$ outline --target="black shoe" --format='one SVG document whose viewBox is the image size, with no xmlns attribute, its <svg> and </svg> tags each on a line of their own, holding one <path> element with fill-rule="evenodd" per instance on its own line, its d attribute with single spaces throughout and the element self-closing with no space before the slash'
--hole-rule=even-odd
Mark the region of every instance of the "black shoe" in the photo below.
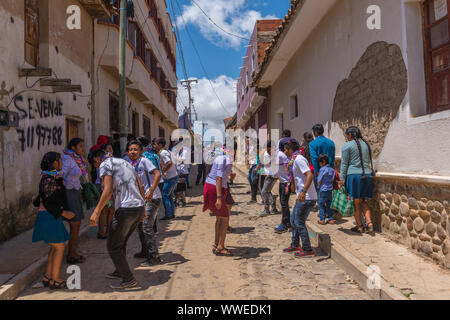
<svg viewBox="0 0 450 320">
<path fill-rule="evenodd" d="M 143 259 L 148 257 L 148 255 L 143 251 L 140 252 L 135 254 L 134 253 L 134 258 L 141 259 L 141 258 Z"/>
<path fill-rule="evenodd" d="M 111 285 L 109 286 L 113 289 L 123 289 L 132 288 L 137 286 L 137 281 L 133 278 L 132 280 L 125 282 L 122 281 L 119 285 Z"/>
<path fill-rule="evenodd" d="M 140 264 L 141 267 L 148 267 L 158 265 L 162 263 L 162 259 L 159 257 L 155 258 L 152 258 L 147 260 Z"/>
<path fill-rule="evenodd" d="M 122 278 L 119 272 L 115 271 L 113 273 L 107 274 L 105 276 L 106 278 L 111 279 L 122 279 Z"/>
<path fill-rule="evenodd" d="M 161 220 L 171 220 L 175 218 L 175 216 L 167 217 L 166 216 L 160 219 Z"/>
</svg>

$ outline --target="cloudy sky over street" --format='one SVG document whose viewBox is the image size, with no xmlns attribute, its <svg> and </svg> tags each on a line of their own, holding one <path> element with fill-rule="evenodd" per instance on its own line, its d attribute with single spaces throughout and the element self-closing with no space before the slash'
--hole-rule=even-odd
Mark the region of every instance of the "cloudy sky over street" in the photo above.
<svg viewBox="0 0 450 320">
<path fill-rule="evenodd" d="M 199 84 L 193 84 L 193 93 L 195 108 L 198 115 L 198 120 L 208 119 L 208 128 L 216 128 L 223 130 L 223 119 L 232 116 L 236 110 L 236 83 L 247 47 L 249 39 L 257 19 L 265 19 L 282 18 L 289 8 L 289 1 L 269 0 L 254 1 L 246 0 L 166 0 L 171 17 L 175 13 L 185 59 L 188 78 L 198 78 Z M 179 85 L 178 100 L 178 111 L 182 111 L 188 104 L 188 95 L 185 89 Z M 179 80 L 185 78 L 181 62 L 181 58 L 178 54 L 177 72 Z"/>
</svg>

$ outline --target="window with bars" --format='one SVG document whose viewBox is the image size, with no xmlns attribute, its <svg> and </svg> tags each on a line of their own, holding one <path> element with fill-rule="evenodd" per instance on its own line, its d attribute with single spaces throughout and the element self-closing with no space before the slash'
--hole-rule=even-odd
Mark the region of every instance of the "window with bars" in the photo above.
<svg viewBox="0 0 450 320">
<path fill-rule="evenodd" d="M 425 0 L 424 5 L 425 58 L 426 80 L 428 107 L 428 112 L 433 113 L 450 109 L 450 28 L 448 10 L 450 6 L 450 0 Z"/>
</svg>

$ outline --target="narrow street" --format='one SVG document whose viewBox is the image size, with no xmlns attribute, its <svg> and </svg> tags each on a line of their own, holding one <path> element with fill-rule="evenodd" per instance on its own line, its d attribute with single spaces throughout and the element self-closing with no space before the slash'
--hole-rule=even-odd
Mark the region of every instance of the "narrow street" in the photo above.
<svg viewBox="0 0 450 320">
<path fill-rule="evenodd" d="M 273 233 L 273 228 L 279 224 L 280 215 L 273 215 L 263 218 L 255 216 L 262 210 L 261 204 L 247 205 L 249 187 L 245 177 L 238 173 L 232 192 L 237 203 L 232 209 L 231 224 L 235 231 L 227 236 L 227 246 L 234 252 L 234 257 L 217 257 L 211 253 L 214 236 L 213 230 L 215 219 L 206 212 L 202 213 L 202 184 L 188 191 L 188 207 L 176 211 L 177 218 L 168 222 L 160 220 L 159 228 L 160 251 L 164 264 L 150 268 L 138 268 L 139 261 L 132 257 L 140 248 L 138 236 L 136 232 L 131 237 L 128 246 L 127 254 L 130 264 L 133 268 L 140 287 L 125 291 L 113 291 L 108 285 L 116 280 L 105 279 L 104 275 L 113 271 L 113 265 L 107 253 L 105 240 L 98 240 L 94 231 L 81 241 L 80 250 L 86 253 L 87 261 L 81 265 L 81 290 L 51 291 L 45 288 L 28 288 L 17 298 L 21 300 L 46 299 L 79 300 L 118 299 L 193 299 L 197 300 L 218 299 L 290 299 L 294 300 L 315 299 L 370 299 L 328 256 L 316 251 L 316 256 L 311 258 L 297 259 L 291 254 L 282 253 L 282 249 L 290 244 L 290 232 L 280 235 Z M 191 180 L 196 173 L 195 166 L 191 173 Z M 62 270 L 66 270 L 65 261 Z"/>
</svg>

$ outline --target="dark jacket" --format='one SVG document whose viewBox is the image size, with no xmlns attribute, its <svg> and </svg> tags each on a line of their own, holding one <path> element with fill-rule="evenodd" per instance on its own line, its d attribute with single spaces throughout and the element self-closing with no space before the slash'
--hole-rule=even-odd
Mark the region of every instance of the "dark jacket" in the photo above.
<svg viewBox="0 0 450 320">
<path fill-rule="evenodd" d="M 63 182 L 62 178 L 55 179 L 53 176 L 47 175 L 43 175 L 40 182 L 39 187 L 39 193 L 38 197 L 34 200 L 33 204 L 39 208 L 41 199 L 45 208 L 49 213 L 53 215 L 55 219 L 60 218 L 64 210 L 69 211 L 66 195 L 66 189 Z"/>
</svg>

